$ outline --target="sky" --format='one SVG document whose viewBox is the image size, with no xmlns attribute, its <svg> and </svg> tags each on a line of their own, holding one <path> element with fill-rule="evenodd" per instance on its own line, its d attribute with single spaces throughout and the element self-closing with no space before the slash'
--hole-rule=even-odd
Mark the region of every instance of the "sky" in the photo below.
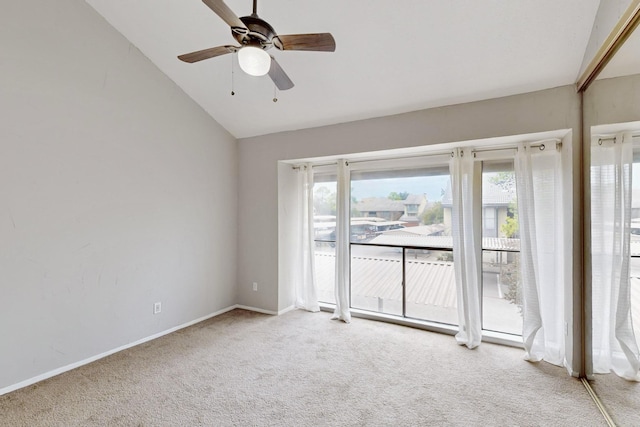
<svg viewBox="0 0 640 427">
<path fill-rule="evenodd" d="M 351 184 L 352 189 L 351 196 L 358 200 L 369 197 L 387 197 L 390 193 L 394 192 L 398 193 L 405 192 L 412 194 L 426 194 L 428 201 L 440 201 L 442 197 L 442 191 L 447 187 L 448 176 L 431 176 L 427 177 L 395 178 L 364 180 L 352 181 Z"/>
<path fill-rule="evenodd" d="M 446 188 L 449 176 L 429 176 L 427 177 L 393 178 L 362 180 L 352 181 L 351 184 L 352 191 L 350 195 L 358 200 L 369 197 L 387 197 L 390 193 L 394 192 L 398 193 L 405 192 L 412 194 L 426 194 L 428 201 L 440 201 L 442 197 L 442 191 Z M 332 192 L 336 192 L 336 187 L 335 183 L 330 182 L 316 183 L 316 188 L 323 186 L 327 188 Z"/>
</svg>

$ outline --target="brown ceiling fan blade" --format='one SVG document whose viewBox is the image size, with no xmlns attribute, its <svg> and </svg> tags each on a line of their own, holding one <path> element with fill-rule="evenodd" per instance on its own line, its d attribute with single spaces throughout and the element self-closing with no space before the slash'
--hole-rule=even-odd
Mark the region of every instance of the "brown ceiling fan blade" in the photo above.
<svg viewBox="0 0 640 427">
<path fill-rule="evenodd" d="M 281 50 L 324 51 L 331 52 L 335 51 L 336 45 L 333 36 L 329 33 L 316 33 L 314 34 L 280 35 L 274 38 L 274 45 Z"/>
<path fill-rule="evenodd" d="M 245 33 L 249 31 L 248 30 L 245 25 L 233 11 L 225 4 L 223 0 L 203 0 L 203 2 L 232 28 L 239 28 L 245 29 L 240 33 Z"/>
<path fill-rule="evenodd" d="M 279 90 L 286 90 L 290 89 L 294 87 L 294 83 L 290 79 L 281 67 L 273 57 L 271 57 L 271 64 L 269 72 L 268 71 L 269 76 L 273 81 L 276 86 Z"/>
<path fill-rule="evenodd" d="M 230 46 L 220 46 L 206 49 L 185 54 L 178 56 L 178 59 L 188 63 L 194 63 L 203 60 L 219 56 L 237 51 L 237 47 L 228 45 Z"/>
</svg>

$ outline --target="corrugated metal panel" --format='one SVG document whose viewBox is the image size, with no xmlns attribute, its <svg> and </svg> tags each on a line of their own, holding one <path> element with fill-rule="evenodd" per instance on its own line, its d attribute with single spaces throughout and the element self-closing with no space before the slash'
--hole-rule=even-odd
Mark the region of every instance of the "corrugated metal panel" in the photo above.
<svg viewBox="0 0 640 427">
<path fill-rule="evenodd" d="M 407 303 L 431 305 L 449 308 L 457 308 L 456 299 L 454 264 L 450 262 L 407 260 Z M 359 257 L 354 256 L 351 263 L 352 285 L 352 292 L 357 295 L 366 297 L 381 298 L 387 300 L 402 301 L 402 263 L 401 258 L 396 259 L 390 258 Z M 328 253 L 316 253 L 316 262 L 315 267 L 318 286 L 324 290 L 332 290 L 334 286 L 335 264 L 335 255 Z"/>
<path fill-rule="evenodd" d="M 315 276 L 318 287 L 331 292 L 334 288 L 335 280 L 335 253 L 326 253 L 317 251 L 315 254 Z"/>
<path fill-rule="evenodd" d="M 640 277 L 631 277 L 631 306 L 632 318 L 636 339 L 640 338 Z"/>
<path fill-rule="evenodd" d="M 488 250 L 511 250 L 520 251 L 520 239 L 504 238 L 497 238 L 483 238 L 482 242 L 483 249 Z"/>
<path fill-rule="evenodd" d="M 411 303 L 438 306 L 448 308 L 457 308 L 457 300 L 454 265 L 450 262 L 407 260 L 407 302 Z M 401 259 L 364 257 L 352 257 L 352 275 L 354 279 L 353 290 L 361 296 L 401 301 L 402 295 L 402 266 Z M 315 270 L 318 287 L 325 291 L 333 293 L 335 280 L 335 253 L 315 252 Z M 640 337 L 640 277 L 631 277 L 631 302 L 633 323 L 636 335 Z"/>
<path fill-rule="evenodd" d="M 451 308 L 457 307 L 457 300 L 455 280 L 455 273 L 453 263 L 449 262 L 415 261 L 409 261 L 407 264 L 406 276 L 407 282 L 407 302 Z"/>
<path fill-rule="evenodd" d="M 405 231 L 401 234 L 381 234 L 370 241 L 371 244 L 402 246 L 414 246 L 427 247 L 448 248 L 452 248 L 453 239 L 449 236 L 428 236 L 410 233 Z"/>
<path fill-rule="evenodd" d="M 402 301 L 402 264 L 401 260 L 397 260 L 385 258 L 374 258 L 352 257 L 351 266 L 351 287 L 354 294 L 367 297 L 376 297 L 389 300 Z"/>
</svg>

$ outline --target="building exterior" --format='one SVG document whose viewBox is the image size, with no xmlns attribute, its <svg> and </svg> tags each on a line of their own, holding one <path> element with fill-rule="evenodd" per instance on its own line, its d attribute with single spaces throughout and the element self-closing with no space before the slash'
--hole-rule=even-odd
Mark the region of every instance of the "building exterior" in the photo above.
<svg viewBox="0 0 640 427">
<path fill-rule="evenodd" d="M 483 237 L 517 237 L 515 236 L 506 236 L 501 230 L 501 225 L 506 223 L 507 218 L 514 215 L 516 197 L 515 190 L 515 185 L 507 189 L 493 183 L 485 177 L 483 180 L 483 192 L 482 196 L 483 214 Z M 452 201 L 452 196 L 450 184 L 446 188 L 442 203 L 444 210 L 444 222 L 446 230 L 451 230 L 452 218 L 451 219 Z"/>
<path fill-rule="evenodd" d="M 427 205 L 427 199 L 425 195 L 413 194 L 409 194 L 405 200 L 394 200 L 384 197 L 376 197 L 364 198 L 355 204 L 355 209 L 359 212 L 362 217 L 373 217 L 382 218 L 391 221 L 403 221 L 406 227 L 420 225 L 420 218 Z"/>
</svg>

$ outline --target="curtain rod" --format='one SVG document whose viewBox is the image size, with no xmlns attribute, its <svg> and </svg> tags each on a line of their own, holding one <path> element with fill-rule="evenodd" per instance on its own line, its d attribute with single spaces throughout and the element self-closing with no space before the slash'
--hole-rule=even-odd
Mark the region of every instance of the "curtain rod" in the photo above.
<svg viewBox="0 0 640 427">
<path fill-rule="evenodd" d="M 351 164 L 374 161 L 412 159 L 418 157 L 427 157 L 447 155 L 453 156 L 453 150 L 444 151 L 433 153 L 421 154 L 413 156 L 387 157 L 376 159 L 368 158 L 370 159 L 354 160 L 352 161 L 346 160 L 347 164 Z M 538 147 L 541 151 L 545 149 L 544 143 L 555 142 L 557 148 L 561 148 L 562 144 L 561 139 L 555 138 L 550 138 L 548 139 L 540 140 L 529 143 L 531 147 Z M 471 150 L 472 154 L 479 152 L 509 150 L 517 150 L 517 146 L 509 146 L 505 147 L 489 148 Z M 312 164 L 311 167 L 318 167 L 336 165 L 338 161 L 332 161 L 332 162 L 316 164 Z M 293 165 L 292 169 L 297 170 L 301 169 L 302 165 Z"/>
<path fill-rule="evenodd" d="M 326 166 L 337 165 L 337 162 L 329 162 L 331 163 L 312 164 L 311 167 L 319 167 Z M 292 166 L 292 169 L 297 170 L 301 169 L 302 167 L 306 168 L 306 165 L 296 165 Z"/>
<path fill-rule="evenodd" d="M 530 142 L 529 145 L 534 148 L 539 148 L 542 152 L 546 148 L 545 143 L 553 142 L 556 143 L 556 148 L 561 148 L 562 144 L 561 140 L 557 138 L 549 138 L 551 139 L 537 140 L 539 141 Z M 479 149 L 475 149 L 471 150 L 472 154 L 483 152 L 493 151 L 512 150 L 516 150 L 519 148 L 516 146 L 508 146 L 504 147 L 489 148 Z"/>
<path fill-rule="evenodd" d="M 428 153 L 411 156 L 388 157 L 382 158 L 372 158 L 359 160 L 347 161 L 349 163 L 360 163 L 372 161 L 400 160 L 407 159 L 413 159 L 419 157 L 430 157 L 448 155 L 452 155 L 453 151 L 451 150 L 447 150 L 445 151 L 441 151 L 433 153 Z"/>
<path fill-rule="evenodd" d="M 365 162 L 376 161 L 391 161 L 396 160 L 411 159 L 419 157 L 428 157 L 446 155 L 453 155 L 451 150 L 446 151 L 442 151 L 435 153 L 429 153 L 412 156 L 387 157 L 381 158 L 372 158 L 357 160 L 346 160 L 347 164 L 352 164 Z M 320 167 L 325 166 L 336 165 L 338 161 L 332 161 L 334 162 L 316 164 L 312 164 L 311 167 Z M 293 169 L 297 170 L 301 168 L 300 164 L 292 167 Z"/>
<path fill-rule="evenodd" d="M 614 134 L 608 135 L 609 134 L 605 135 L 593 135 L 597 137 L 598 137 L 599 145 L 602 141 L 609 140 L 616 140 L 618 134 Z M 640 137 L 640 132 L 632 132 L 631 134 L 632 138 L 635 138 Z"/>
</svg>

